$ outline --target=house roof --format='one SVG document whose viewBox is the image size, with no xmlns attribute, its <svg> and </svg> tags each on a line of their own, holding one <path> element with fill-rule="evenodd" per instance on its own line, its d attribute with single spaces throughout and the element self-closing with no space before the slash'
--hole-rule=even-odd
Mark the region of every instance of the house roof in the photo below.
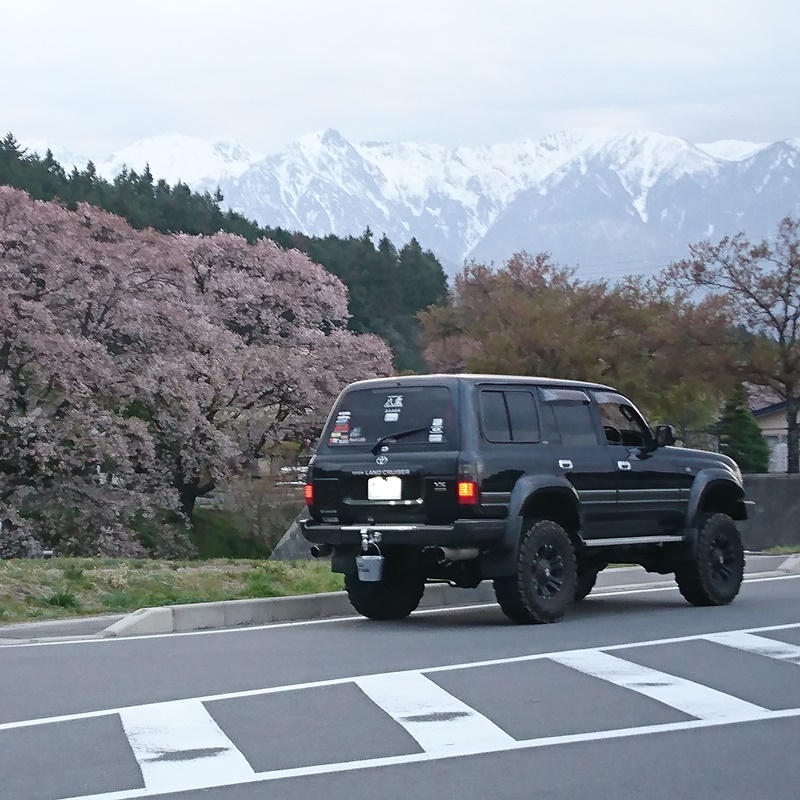
<svg viewBox="0 0 800 800">
<path fill-rule="evenodd" d="M 785 410 L 787 406 L 787 401 L 781 401 L 752 411 L 753 416 L 757 418 L 765 416 Z"/>
</svg>

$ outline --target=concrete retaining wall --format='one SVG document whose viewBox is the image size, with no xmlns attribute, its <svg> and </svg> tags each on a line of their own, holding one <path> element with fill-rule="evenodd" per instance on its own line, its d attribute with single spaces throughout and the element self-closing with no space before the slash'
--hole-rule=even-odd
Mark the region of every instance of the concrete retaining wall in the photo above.
<svg viewBox="0 0 800 800">
<path fill-rule="evenodd" d="M 800 475 L 777 474 L 745 475 L 745 487 L 747 498 L 757 504 L 751 520 L 742 525 L 742 532 L 746 548 L 755 551 L 779 545 L 800 545 Z M 295 521 L 276 547 L 270 558 L 279 560 L 310 559 L 309 546 L 301 533 L 299 524 Z M 305 509 L 298 520 L 306 515 Z"/>
<path fill-rule="evenodd" d="M 800 545 L 800 475 L 775 474 L 747 475 L 744 480 L 747 499 L 755 502 L 756 506 L 751 519 L 742 525 L 743 540 L 747 549 L 758 550 L 780 545 Z"/>
</svg>

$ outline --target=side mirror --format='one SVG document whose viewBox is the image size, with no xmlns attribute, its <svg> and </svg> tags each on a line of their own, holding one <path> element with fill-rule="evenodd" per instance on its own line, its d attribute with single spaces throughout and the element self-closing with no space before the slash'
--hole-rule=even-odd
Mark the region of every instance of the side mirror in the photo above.
<svg viewBox="0 0 800 800">
<path fill-rule="evenodd" d="M 655 431 L 655 436 L 656 446 L 671 446 L 675 444 L 676 438 L 674 428 L 672 425 L 658 425 Z"/>
</svg>

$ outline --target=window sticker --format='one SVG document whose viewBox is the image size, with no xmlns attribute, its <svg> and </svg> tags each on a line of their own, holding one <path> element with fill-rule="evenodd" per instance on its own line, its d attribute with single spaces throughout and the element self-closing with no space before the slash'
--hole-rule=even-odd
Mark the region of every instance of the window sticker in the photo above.
<svg viewBox="0 0 800 800">
<path fill-rule="evenodd" d="M 347 444 L 349 440 L 351 412 L 346 410 L 339 410 L 337 414 L 333 429 L 329 436 L 329 445 Z"/>
<path fill-rule="evenodd" d="M 349 442 L 352 443 L 364 443 L 366 440 L 362 432 L 361 427 L 355 427 L 350 431 Z"/>
<path fill-rule="evenodd" d="M 433 418 L 429 431 L 428 441 L 432 443 L 439 443 L 443 441 L 443 418 Z"/>
<path fill-rule="evenodd" d="M 384 404 L 384 422 L 397 422 L 403 407 L 403 395 L 389 395 Z"/>
</svg>

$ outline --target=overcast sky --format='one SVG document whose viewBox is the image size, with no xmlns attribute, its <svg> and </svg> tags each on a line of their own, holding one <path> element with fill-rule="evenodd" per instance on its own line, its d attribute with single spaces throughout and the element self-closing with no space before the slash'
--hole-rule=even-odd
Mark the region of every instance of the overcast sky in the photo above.
<svg viewBox="0 0 800 800">
<path fill-rule="evenodd" d="M 573 127 L 642 128 L 703 142 L 733 138 L 760 142 L 800 136 L 800 4 L 794 0 L 548 0 L 191 0 L 0 0 L 0 127 L 22 139 L 44 139 L 95 159 L 143 137 L 171 132 L 206 138 L 229 138 L 268 154 L 306 133 L 332 126 L 352 141 L 426 141 L 455 147 L 519 140 Z"/>
</svg>

